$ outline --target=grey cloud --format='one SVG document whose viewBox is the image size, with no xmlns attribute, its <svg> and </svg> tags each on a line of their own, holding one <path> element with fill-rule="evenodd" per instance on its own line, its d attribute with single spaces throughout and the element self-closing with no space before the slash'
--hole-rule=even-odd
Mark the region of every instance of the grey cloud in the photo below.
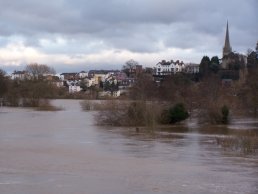
<svg viewBox="0 0 258 194">
<path fill-rule="evenodd" d="M 213 1 L 201 0 L 182 0 L 178 1 L 166 0 L 57 0 L 53 1 L 31 0 L 0 0 L 0 38 L 0 45 L 7 44 L 3 37 L 9 37 L 15 35 L 23 36 L 25 44 L 36 48 L 46 53 L 66 53 L 77 54 L 94 52 L 95 53 L 104 49 L 127 50 L 137 53 L 152 53 L 168 48 L 193 49 L 202 53 L 204 49 L 210 49 L 213 53 L 216 49 L 220 54 L 223 42 L 226 20 L 228 19 L 230 23 L 230 34 L 233 47 L 242 50 L 249 47 L 257 41 L 258 22 L 256 21 L 258 17 L 257 9 L 258 5 L 257 0 L 230 0 L 226 1 L 222 0 Z M 67 47 L 54 46 L 50 48 L 45 47 L 40 44 L 40 39 L 45 38 L 55 43 L 55 37 L 63 37 L 67 39 Z M 163 44 L 165 48 L 159 45 Z"/>
</svg>

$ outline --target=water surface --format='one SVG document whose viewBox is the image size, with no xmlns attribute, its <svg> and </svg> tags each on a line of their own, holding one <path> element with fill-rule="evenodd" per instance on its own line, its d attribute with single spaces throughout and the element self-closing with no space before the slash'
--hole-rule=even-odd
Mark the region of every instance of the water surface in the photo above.
<svg viewBox="0 0 258 194">
<path fill-rule="evenodd" d="M 258 158 L 254 155 L 244 155 L 227 151 L 216 143 L 216 138 L 227 135 L 228 131 L 223 129 L 215 133 L 192 124 L 188 126 L 176 127 L 172 129 L 136 132 L 133 128 L 120 128 L 95 126 L 93 118 L 93 112 L 81 112 L 79 101 L 71 100 L 56 100 L 55 104 L 64 108 L 61 112 L 40 112 L 29 109 L 0 107 L 0 193 L 17 194 L 70 194 L 74 193 L 79 194 L 154 194 L 158 193 L 167 194 L 175 193 L 192 194 L 205 194 L 210 193 L 237 194 L 253 194 L 258 193 Z M 241 122 L 230 126 L 228 130 L 243 130 L 245 125 Z"/>
</svg>

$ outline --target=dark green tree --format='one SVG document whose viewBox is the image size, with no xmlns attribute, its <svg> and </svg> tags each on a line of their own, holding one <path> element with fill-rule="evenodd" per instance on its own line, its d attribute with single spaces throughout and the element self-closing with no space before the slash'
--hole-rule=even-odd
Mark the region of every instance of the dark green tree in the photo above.
<svg viewBox="0 0 258 194">
<path fill-rule="evenodd" d="M 258 56 L 256 52 L 254 51 L 252 51 L 248 54 L 247 59 L 247 67 L 250 68 L 258 67 Z"/>
<path fill-rule="evenodd" d="M 8 90 L 8 80 L 5 75 L 7 74 L 2 70 L 0 68 L 0 98 L 3 97 L 4 93 L 5 95 Z"/>
<path fill-rule="evenodd" d="M 179 103 L 175 105 L 167 110 L 164 110 L 161 116 L 161 123 L 164 124 L 173 124 L 184 120 L 188 118 L 189 116 L 189 114 L 185 107 L 183 103 Z"/>
<path fill-rule="evenodd" d="M 221 122 L 223 123 L 221 124 L 227 124 L 229 120 L 229 109 L 225 104 L 221 109 L 222 118 Z"/>
<path fill-rule="evenodd" d="M 200 74 L 201 77 L 205 77 L 209 74 L 209 70 L 211 63 L 211 61 L 209 57 L 208 56 L 204 56 L 201 61 L 199 70 Z"/>
<path fill-rule="evenodd" d="M 220 61 L 219 63 L 219 59 L 218 56 L 213 56 L 211 59 L 211 63 L 215 63 L 215 64 L 219 65 Z"/>
<path fill-rule="evenodd" d="M 212 73 L 217 73 L 219 69 L 219 60 L 218 56 L 213 56 L 211 59 L 209 69 Z"/>
</svg>

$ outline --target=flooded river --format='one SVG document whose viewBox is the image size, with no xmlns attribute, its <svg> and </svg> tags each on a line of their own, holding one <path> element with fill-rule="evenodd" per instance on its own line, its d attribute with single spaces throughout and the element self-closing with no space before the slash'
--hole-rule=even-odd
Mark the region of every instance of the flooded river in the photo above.
<svg viewBox="0 0 258 194">
<path fill-rule="evenodd" d="M 55 104 L 64 108 L 61 112 L 40 112 L 29 109 L 0 107 L 0 193 L 7 194 L 172 194 L 205 194 L 210 193 L 233 194 L 258 194 L 258 158 L 254 155 L 244 155 L 227 151 L 216 143 L 216 138 L 227 134 L 222 131 L 211 133 L 207 130 L 199 130 L 197 125 L 193 123 L 186 127 L 175 127 L 169 130 L 157 130 L 151 132 L 141 131 L 137 132 L 133 129 L 105 127 L 94 125 L 93 112 L 81 112 L 79 101 L 69 100 L 56 100 Z M 233 124 L 230 130 L 244 130 L 244 124 Z"/>
</svg>

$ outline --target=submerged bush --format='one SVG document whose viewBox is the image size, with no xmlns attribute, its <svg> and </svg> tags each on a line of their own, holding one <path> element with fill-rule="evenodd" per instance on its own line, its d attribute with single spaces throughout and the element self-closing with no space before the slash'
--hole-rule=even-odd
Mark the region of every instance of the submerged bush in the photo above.
<svg viewBox="0 0 258 194">
<path fill-rule="evenodd" d="M 167 110 L 164 110 L 161 115 L 161 123 L 164 124 L 173 124 L 184 120 L 188 118 L 189 117 L 189 113 L 187 111 L 185 107 L 182 103 L 179 103 L 175 105 Z"/>
<path fill-rule="evenodd" d="M 139 101 L 126 101 L 106 100 L 108 101 L 101 102 L 100 105 L 102 105 L 103 109 L 98 109 L 98 112 L 95 117 L 96 123 L 102 125 L 125 126 L 142 126 L 153 127 L 157 122 L 160 113 L 158 103 L 153 102 Z M 84 108 L 84 110 L 89 110 L 87 103 Z"/>
<path fill-rule="evenodd" d="M 57 107 L 51 104 L 51 102 L 47 99 L 44 99 L 40 100 L 40 101 L 37 107 L 35 107 L 35 110 L 42 111 L 59 111 L 63 109 L 61 107 Z"/>
<path fill-rule="evenodd" d="M 221 120 L 222 124 L 227 124 L 229 119 L 229 108 L 228 107 L 224 105 L 221 109 L 222 116 Z"/>
<path fill-rule="evenodd" d="M 223 148 L 227 151 L 233 151 L 237 153 L 249 154 L 253 154 L 257 153 L 258 149 L 258 138 L 257 133 L 246 131 L 248 132 L 240 132 L 231 136 L 222 138 L 217 138 L 217 143 Z"/>
<path fill-rule="evenodd" d="M 229 115 L 230 111 L 228 107 L 229 106 L 224 105 L 222 106 L 215 103 L 208 103 L 204 109 L 202 110 L 201 111 L 199 115 L 200 122 L 202 122 L 216 125 L 219 124 L 228 124 L 229 122 Z"/>
<path fill-rule="evenodd" d="M 131 126 L 140 126 L 144 125 L 144 117 L 146 112 L 146 108 L 145 104 L 137 102 L 131 102 L 127 108 L 127 112 L 126 117 L 127 115 L 128 124 Z"/>
</svg>

